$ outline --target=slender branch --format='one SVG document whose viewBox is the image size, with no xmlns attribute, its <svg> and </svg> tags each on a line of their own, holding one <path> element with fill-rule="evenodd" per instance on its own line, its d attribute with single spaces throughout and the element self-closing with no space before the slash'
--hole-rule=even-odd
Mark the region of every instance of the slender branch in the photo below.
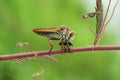
<svg viewBox="0 0 120 80">
<path fill-rule="evenodd" d="M 96 34 L 95 39 L 93 44 L 95 47 L 98 42 L 101 36 L 100 35 L 102 27 L 103 19 L 103 9 L 102 0 L 96 0 L 96 12 L 101 12 L 98 14 L 96 14 Z"/>
<path fill-rule="evenodd" d="M 49 51 L 48 50 L 46 51 L 42 51 L 30 52 L 20 53 L 14 54 L 4 55 L 0 55 L 0 61 L 5 60 L 17 59 L 22 58 L 32 57 L 45 55 L 49 55 Z M 97 47 L 92 48 L 94 47 L 81 47 L 75 48 L 71 48 L 70 52 L 72 53 L 75 52 L 81 52 L 85 51 L 83 52 L 90 51 L 95 51 L 108 50 L 120 50 L 120 46 L 95 46 Z M 59 54 L 68 53 L 63 51 L 65 50 L 53 50 L 52 49 L 51 54 Z"/>
<path fill-rule="evenodd" d="M 96 34 L 95 39 L 93 45 L 96 46 L 96 45 L 101 38 L 105 31 L 105 29 L 108 23 L 109 23 L 112 18 L 115 11 L 116 7 L 118 3 L 118 0 L 117 1 L 114 7 L 111 15 L 108 21 L 106 23 L 106 19 L 110 8 L 111 2 L 111 0 L 109 0 L 109 1 L 106 13 L 105 12 L 105 16 L 103 19 L 103 11 L 102 0 L 96 0 L 96 3 L 97 7 L 96 12 L 100 12 L 98 11 L 102 12 L 100 14 L 96 14 L 96 22 L 97 20 L 96 30 L 97 36 Z"/>
<path fill-rule="evenodd" d="M 117 0 L 114 7 L 113 6 L 113 10 L 110 17 L 106 23 L 105 25 L 107 25 L 109 23 L 113 16 L 115 11 L 118 4 L 119 0 Z"/>
</svg>

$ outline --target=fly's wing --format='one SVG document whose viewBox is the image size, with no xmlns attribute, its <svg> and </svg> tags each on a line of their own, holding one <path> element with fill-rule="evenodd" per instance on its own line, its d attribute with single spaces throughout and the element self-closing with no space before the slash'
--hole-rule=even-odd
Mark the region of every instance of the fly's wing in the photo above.
<svg viewBox="0 0 120 80">
<path fill-rule="evenodd" d="M 51 40 L 60 40 L 60 37 L 57 31 L 59 29 L 55 28 L 35 28 L 37 29 L 33 29 L 33 33 L 34 32 L 39 35 L 47 37 Z"/>
</svg>

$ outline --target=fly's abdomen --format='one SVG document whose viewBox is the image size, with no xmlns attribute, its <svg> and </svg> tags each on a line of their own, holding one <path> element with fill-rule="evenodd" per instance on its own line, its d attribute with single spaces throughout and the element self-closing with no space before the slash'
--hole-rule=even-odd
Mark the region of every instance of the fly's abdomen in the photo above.
<svg viewBox="0 0 120 80">
<path fill-rule="evenodd" d="M 37 34 L 43 36 L 47 36 L 45 37 L 50 36 L 51 36 L 57 33 L 53 32 L 46 32 L 40 31 L 42 32 L 34 32 Z"/>
</svg>

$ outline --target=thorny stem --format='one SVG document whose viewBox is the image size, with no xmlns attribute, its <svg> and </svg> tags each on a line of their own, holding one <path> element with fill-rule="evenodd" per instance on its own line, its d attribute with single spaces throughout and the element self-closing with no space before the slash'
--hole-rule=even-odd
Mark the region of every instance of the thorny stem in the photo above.
<svg viewBox="0 0 120 80">
<path fill-rule="evenodd" d="M 30 52 L 20 53 L 14 54 L 4 55 L 0 55 L 0 61 L 6 60 L 17 59 L 31 57 L 33 57 L 45 55 L 49 55 L 49 51 L 48 50 L 46 51 L 42 51 Z M 76 52 L 81 52 L 85 51 L 83 52 L 90 51 L 95 51 L 108 50 L 120 50 L 120 46 L 96 46 L 96 48 L 95 46 L 93 50 L 93 47 L 82 47 L 74 48 L 70 49 L 70 51 L 71 53 Z M 52 49 L 51 54 L 63 54 L 64 53 L 65 54 L 64 50 L 53 50 Z"/>
</svg>

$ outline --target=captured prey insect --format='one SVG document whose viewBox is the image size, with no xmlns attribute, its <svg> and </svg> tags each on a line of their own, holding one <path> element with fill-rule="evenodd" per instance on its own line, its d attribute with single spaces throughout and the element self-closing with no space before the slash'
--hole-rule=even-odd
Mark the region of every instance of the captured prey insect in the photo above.
<svg viewBox="0 0 120 80">
<path fill-rule="evenodd" d="M 53 44 L 51 40 L 60 40 L 59 45 L 60 45 L 62 50 L 65 50 L 65 53 L 67 49 L 69 53 L 70 51 L 70 47 L 73 46 L 73 45 L 70 40 L 71 40 L 71 37 L 72 39 L 75 33 L 74 32 L 70 30 L 70 28 L 65 25 L 61 25 L 61 26 L 54 28 L 37 28 L 33 29 L 33 32 L 37 33 L 39 35 L 47 37 L 49 43 L 51 47 L 49 51 L 50 54 L 53 48 Z"/>
</svg>

